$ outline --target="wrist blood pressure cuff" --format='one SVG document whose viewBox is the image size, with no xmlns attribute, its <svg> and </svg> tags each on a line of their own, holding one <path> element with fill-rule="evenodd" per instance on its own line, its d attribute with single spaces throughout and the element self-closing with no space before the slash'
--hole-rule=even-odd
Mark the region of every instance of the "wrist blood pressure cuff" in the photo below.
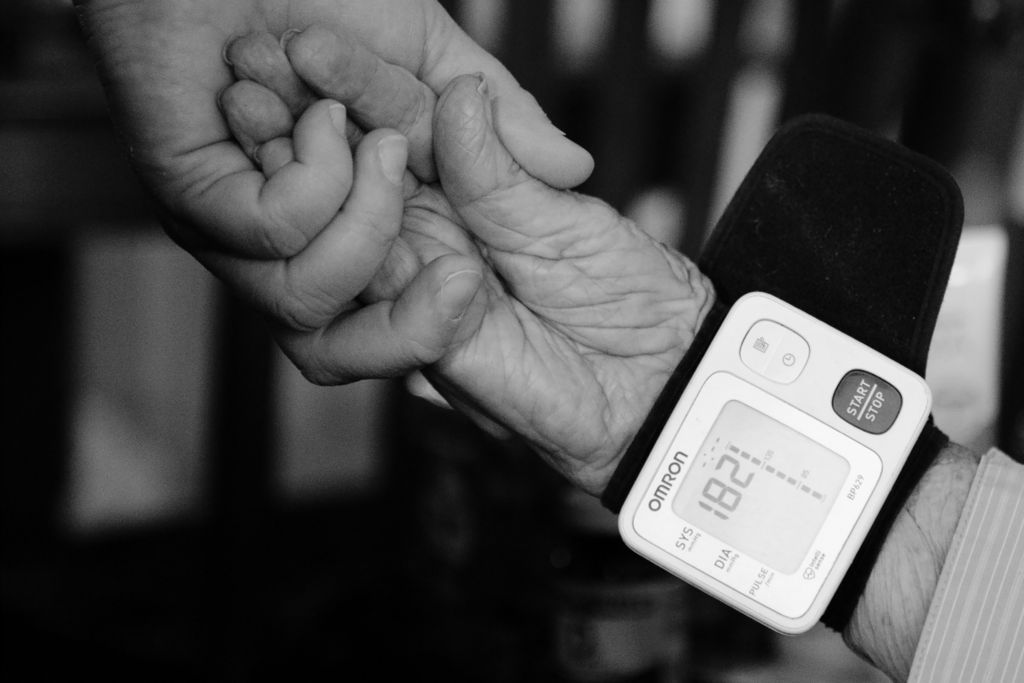
<svg viewBox="0 0 1024 683">
<path fill-rule="evenodd" d="M 958 241 L 963 218 L 962 198 L 953 179 L 935 163 L 896 144 L 835 119 L 812 114 L 792 121 L 773 137 L 741 185 L 706 244 L 697 264 L 715 285 L 717 296 L 693 343 L 668 382 L 614 474 L 601 500 L 617 513 L 666 422 L 732 303 L 747 292 L 760 291 L 775 295 L 923 376 L 930 342 Z M 913 488 L 947 440 L 929 419 L 890 495 L 822 619 L 830 627 L 840 631 L 849 620 L 891 524 Z"/>
</svg>

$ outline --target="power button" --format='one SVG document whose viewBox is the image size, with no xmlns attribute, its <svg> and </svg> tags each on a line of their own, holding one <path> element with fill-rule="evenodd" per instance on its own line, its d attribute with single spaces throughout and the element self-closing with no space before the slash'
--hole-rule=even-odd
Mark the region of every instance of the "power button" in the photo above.
<svg viewBox="0 0 1024 683">
<path fill-rule="evenodd" d="M 740 356 L 743 363 L 756 372 L 775 382 L 786 384 L 793 382 L 801 373 L 806 365 L 810 350 L 806 341 L 799 334 L 775 321 L 767 319 L 762 319 L 753 324 L 745 337 L 740 350 Z"/>
</svg>

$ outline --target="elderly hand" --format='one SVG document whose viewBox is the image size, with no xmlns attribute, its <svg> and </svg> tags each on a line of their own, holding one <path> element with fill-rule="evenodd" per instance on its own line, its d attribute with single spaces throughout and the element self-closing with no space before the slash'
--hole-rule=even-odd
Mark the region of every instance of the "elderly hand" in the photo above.
<svg viewBox="0 0 1024 683">
<path fill-rule="evenodd" d="M 479 275 L 481 286 L 450 337 L 442 332 L 430 337 L 443 342 L 408 358 L 409 363 L 379 367 L 385 374 L 423 366 L 428 377 L 454 404 L 497 421 L 528 440 L 576 484 L 594 493 L 602 491 L 615 464 L 686 348 L 711 301 L 711 286 L 683 256 L 655 242 L 603 202 L 548 186 L 522 168 L 494 126 L 495 96 L 488 78 L 461 76 L 452 81 L 437 100 L 431 136 L 441 186 L 421 184 L 408 176 L 402 228 L 383 267 L 363 296 L 365 302 L 401 300 L 420 273 L 440 262 L 459 263 L 465 283 Z M 289 158 L 285 138 L 290 97 L 302 101 L 301 88 L 282 89 L 280 83 L 293 83 L 266 37 L 251 36 L 234 43 L 227 53 L 240 72 L 260 83 L 240 82 L 224 93 L 224 108 L 237 136 L 258 146 L 257 154 L 271 171 Z M 328 332 L 311 343 L 280 337 L 291 358 L 316 382 L 346 381 L 355 377 L 351 357 L 383 352 L 370 334 L 359 344 Z M 327 64 L 353 64 L 345 39 L 312 28 L 287 43 L 288 54 L 306 49 Z M 353 86 L 339 82 L 334 68 L 306 68 L 304 79 L 317 94 L 341 100 Z M 345 79 L 366 83 L 350 66 Z M 318 43 L 315 51 L 295 42 L 301 39 Z M 267 144 L 275 149 L 261 157 Z"/>
<path fill-rule="evenodd" d="M 592 158 L 553 127 L 535 102 L 497 61 L 473 43 L 434 0 L 75 0 L 113 112 L 140 178 L 156 200 L 166 231 L 237 292 L 253 300 L 278 323 L 310 334 L 324 325 L 320 310 L 352 307 L 351 298 L 365 287 L 388 253 L 391 209 L 374 200 L 378 214 L 358 216 L 363 233 L 339 210 L 351 184 L 353 157 L 334 127 L 344 123 L 343 109 L 317 105 L 302 115 L 286 165 L 267 179 L 236 143 L 217 104 L 217 94 L 235 80 L 223 58 L 225 41 L 256 30 L 280 33 L 317 22 L 353 37 L 349 45 L 360 45 L 361 65 L 391 63 L 418 75 L 415 89 L 398 89 L 409 97 L 384 103 L 341 100 L 366 128 L 397 128 L 409 141 L 409 163 L 429 180 L 435 175 L 428 138 L 436 93 L 454 74 L 466 71 L 485 73 L 507 106 L 503 136 L 525 166 L 546 181 L 564 188 L 582 182 L 592 169 Z M 438 263 L 388 316 L 359 312 L 356 320 L 374 315 L 380 337 L 398 345 L 418 342 L 423 326 L 441 324 L 464 304 L 465 288 L 451 287 L 441 296 L 438 291 L 453 272 L 443 267 L 457 264 Z M 385 163 L 404 163 L 405 143 L 391 140 L 374 155 L 373 147 L 389 136 L 381 133 L 354 160 L 372 176 L 386 184 Z M 393 92 L 392 72 L 384 68 L 362 85 L 372 92 Z M 324 282 L 318 259 L 329 259 L 334 270 Z M 364 206 L 355 187 L 349 214 Z M 402 196 L 378 183 L 375 191 L 388 195 Z M 408 104 L 418 98 L 422 106 L 409 113 Z M 329 301 L 317 301 L 324 289 L 330 289 Z M 325 226 L 334 226 L 329 235 L 320 235 Z"/>
</svg>

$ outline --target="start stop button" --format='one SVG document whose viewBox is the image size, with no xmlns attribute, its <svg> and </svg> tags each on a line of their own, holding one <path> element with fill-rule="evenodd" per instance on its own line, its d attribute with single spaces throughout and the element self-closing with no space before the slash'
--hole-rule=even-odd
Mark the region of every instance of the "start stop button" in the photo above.
<svg viewBox="0 0 1024 683">
<path fill-rule="evenodd" d="M 887 431 L 896 420 L 902 405 L 902 398 L 898 390 L 888 382 L 869 372 L 862 370 L 854 370 L 847 373 L 838 384 L 832 400 L 832 405 L 834 412 L 848 423 L 871 434 L 881 434 Z"/>
</svg>

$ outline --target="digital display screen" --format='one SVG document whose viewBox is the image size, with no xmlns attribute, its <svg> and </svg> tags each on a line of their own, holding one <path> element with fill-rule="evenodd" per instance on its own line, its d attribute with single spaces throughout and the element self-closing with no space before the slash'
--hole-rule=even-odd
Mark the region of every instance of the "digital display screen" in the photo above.
<svg viewBox="0 0 1024 683">
<path fill-rule="evenodd" d="M 776 571 L 791 575 L 799 568 L 838 495 L 851 469 L 846 459 L 780 422 L 739 401 L 733 400 L 725 404 L 700 448 L 673 501 L 673 510 L 677 515 Z"/>
</svg>

